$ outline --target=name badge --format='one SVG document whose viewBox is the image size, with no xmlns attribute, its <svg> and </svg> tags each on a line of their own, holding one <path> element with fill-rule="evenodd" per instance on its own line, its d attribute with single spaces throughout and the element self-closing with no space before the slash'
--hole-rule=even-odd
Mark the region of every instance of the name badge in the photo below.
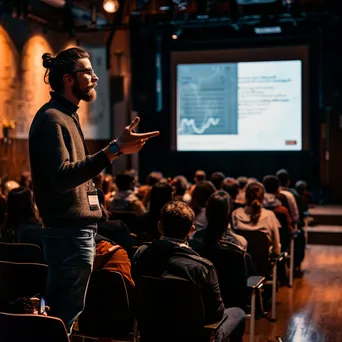
<svg viewBox="0 0 342 342">
<path fill-rule="evenodd" d="M 100 210 L 100 206 L 97 192 L 96 190 L 92 192 L 88 192 L 88 201 L 90 210 Z"/>
</svg>

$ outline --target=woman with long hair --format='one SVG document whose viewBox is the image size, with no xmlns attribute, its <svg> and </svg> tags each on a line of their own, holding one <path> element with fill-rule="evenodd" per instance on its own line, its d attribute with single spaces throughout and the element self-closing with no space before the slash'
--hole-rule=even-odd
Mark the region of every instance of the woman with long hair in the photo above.
<svg viewBox="0 0 342 342">
<path fill-rule="evenodd" d="M 232 231 L 230 226 L 232 209 L 232 200 L 229 195 L 229 194 L 224 191 L 215 191 L 209 198 L 206 205 L 206 213 L 207 225 L 205 229 L 195 232 L 191 239 L 201 241 L 203 248 L 209 248 L 216 246 L 233 249 L 236 249 L 245 253 L 247 249 L 247 241 L 241 236 L 236 234 Z"/>
<path fill-rule="evenodd" d="M 280 255 L 280 244 L 279 229 L 281 226 L 275 215 L 272 211 L 263 208 L 263 204 L 265 191 L 263 185 L 257 182 L 253 182 L 247 185 L 245 197 L 246 201 L 246 205 L 245 208 L 239 208 L 233 212 L 233 225 L 235 230 L 258 230 L 266 234 L 272 247 L 271 252 L 275 255 Z"/>
<path fill-rule="evenodd" d="M 10 191 L 7 198 L 7 216 L 5 221 L 1 228 L 1 240 L 8 242 L 23 242 L 34 243 L 40 245 L 42 244 L 42 229 L 40 221 L 39 221 L 33 198 L 33 193 L 29 188 L 21 186 Z"/>
</svg>

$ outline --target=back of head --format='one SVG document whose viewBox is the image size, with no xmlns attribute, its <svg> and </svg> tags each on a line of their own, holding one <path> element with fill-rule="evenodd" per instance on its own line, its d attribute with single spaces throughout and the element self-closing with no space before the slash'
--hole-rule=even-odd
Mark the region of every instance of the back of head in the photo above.
<svg viewBox="0 0 342 342">
<path fill-rule="evenodd" d="M 214 172 L 211 176 L 210 180 L 213 184 L 217 190 L 219 190 L 224 179 L 225 179 L 225 175 L 221 172 Z"/>
<path fill-rule="evenodd" d="M 276 172 L 276 175 L 280 183 L 280 186 L 287 187 L 289 185 L 290 175 L 289 177 L 289 172 L 285 169 L 281 169 Z"/>
<path fill-rule="evenodd" d="M 266 193 L 275 194 L 276 194 L 279 188 L 280 184 L 280 183 L 277 177 L 272 175 L 268 175 L 263 178 L 263 183 L 265 190 Z"/>
<path fill-rule="evenodd" d="M 231 199 L 228 193 L 224 191 L 217 191 L 209 197 L 207 202 L 206 209 L 206 216 L 208 224 L 207 229 L 208 235 L 212 237 L 215 242 L 219 241 L 223 233 L 226 229 L 230 221 L 231 215 Z"/>
<path fill-rule="evenodd" d="M 264 196 L 264 188 L 262 184 L 257 182 L 255 182 L 248 185 L 247 184 L 246 193 L 246 206 L 250 208 L 251 216 L 251 223 L 253 224 L 257 224 L 261 214 L 261 212 Z"/>
<path fill-rule="evenodd" d="M 184 176 L 180 175 L 178 176 L 177 176 L 173 179 L 172 184 L 174 186 L 176 195 L 184 195 L 187 190 L 189 186 L 187 179 Z"/>
<path fill-rule="evenodd" d="M 104 193 L 105 194 L 106 194 L 112 191 L 113 185 L 113 176 L 109 174 L 105 175 L 103 180 L 102 183 L 102 189 Z"/>
<path fill-rule="evenodd" d="M 77 69 L 79 59 L 89 58 L 89 54 L 83 49 L 78 47 L 74 47 L 62 51 L 54 57 L 48 53 L 44 53 L 42 57 L 43 61 L 43 66 L 47 69 L 45 73 L 44 79 L 45 83 L 50 84 L 51 88 L 55 91 L 59 93 L 63 93 L 64 89 L 64 82 L 63 78 L 65 74 L 74 74 Z"/>
<path fill-rule="evenodd" d="M 197 184 L 197 182 L 205 181 L 206 179 L 206 172 L 203 170 L 197 170 L 195 173 L 194 180 Z"/>
<path fill-rule="evenodd" d="M 159 182 L 152 186 L 150 193 L 150 217 L 160 220 L 160 212 L 164 205 L 169 202 L 173 200 L 173 189 L 171 185 L 165 182 Z"/>
<path fill-rule="evenodd" d="M 116 176 L 115 181 L 116 185 L 120 192 L 121 191 L 132 190 L 134 179 L 132 175 L 128 173 L 124 172 L 122 173 L 118 173 Z"/>
<path fill-rule="evenodd" d="M 161 213 L 161 220 L 160 220 L 163 231 L 164 236 L 176 239 L 185 240 L 187 237 L 192 227 L 195 216 L 193 211 L 186 203 L 178 201 L 173 201 L 168 203 L 162 208 Z"/>
<path fill-rule="evenodd" d="M 192 201 L 191 203 L 192 207 L 197 209 L 204 208 L 209 198 L 216 190 L 214 186 L 211 182 L 207 181 L 200 181 L 196 186 L 192 194 Z"/>
<path fill-rule="evenodd" d="M 246 186 L 248 182 L 248 178 L 243 176 L 241 176 L 237 178 L 237 181 L 240 189 L 244 189 Z"/>
<path fill-rule="evenodd" d="M 308 186 L 307 182 L 303 181 L 304 180 L 300 180 L 296 182 L 295 187 L 295 188 L 299 195 L 304 195 L 308 188 Z"/>
<path fill-rule="evenodd" d="M 239 192 L 239 185 L 237 181 L 233 178 L 230 178 L 228 177 L 224 179 L 221 185 L 221 190 L 225 191 L 226 192 L 231 196 L 232 200 L 235 200 Z"/>
<path fill-rule="evenodd" d="M 31 219 L 36 219 L 36 215 L 33 198 L 33 192 L 29 188 L 23 187 L 17 187 L 9 192 L 7 200 L 7 216 L 5 226 L 7 227 L 4 229 L 14 229 L 21 223 L 27 223 Z"/>
<path fill-rule="evenodd" d="M 19 185 L 25 187 L 32 189 L 32 181 L 31 172 L 27 171 L 24 171 L 21 175 L 19 181 Z"/>
<path fill-rule="evenodd" d="M 5 182 L 4 187 L 4 195 L 7 196 L 8 196 L 9 192 L 13 191 L 12 190 L 20 187 L 20 185 L 16 182 L 12 180 L 7 180 L 9 181 Z"/>
<path fill-rule="evenodd" d="M 163 178 L 163 174 L 160 172 L 154 171 L 148 174 L 146 181 L 146 185 L 152 186 L 157 183 Z"/>
</svg>

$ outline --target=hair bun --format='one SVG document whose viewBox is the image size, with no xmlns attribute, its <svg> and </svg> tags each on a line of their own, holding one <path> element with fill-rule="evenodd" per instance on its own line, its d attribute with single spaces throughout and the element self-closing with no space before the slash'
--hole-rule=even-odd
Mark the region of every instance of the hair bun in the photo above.
<svg viewBox="0 0 342 342">
<path fill-rule="evenodd" d="M 44 53 L 42 56 L 43 62 L 43 66 L 48 69 L 51 69 L 53 63 L 55 58 L 49 53 Z"/>
</svg>

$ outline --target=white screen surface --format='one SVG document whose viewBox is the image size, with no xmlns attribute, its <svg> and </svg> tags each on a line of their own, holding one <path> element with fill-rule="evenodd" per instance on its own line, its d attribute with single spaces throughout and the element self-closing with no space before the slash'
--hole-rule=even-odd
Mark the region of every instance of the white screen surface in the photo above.
<svg viewBox="0 0 342 342">
<path fill-rule="evenodd" d="M 177 87 L 176 102 L 176 127 L 177 151 L 302 151 L 302 62 L 298 60 L 291 60 L 277 61 L 269 61 L 226 63 L 178 64 L 176 71 L 176 83 Z"/>
</svg>

